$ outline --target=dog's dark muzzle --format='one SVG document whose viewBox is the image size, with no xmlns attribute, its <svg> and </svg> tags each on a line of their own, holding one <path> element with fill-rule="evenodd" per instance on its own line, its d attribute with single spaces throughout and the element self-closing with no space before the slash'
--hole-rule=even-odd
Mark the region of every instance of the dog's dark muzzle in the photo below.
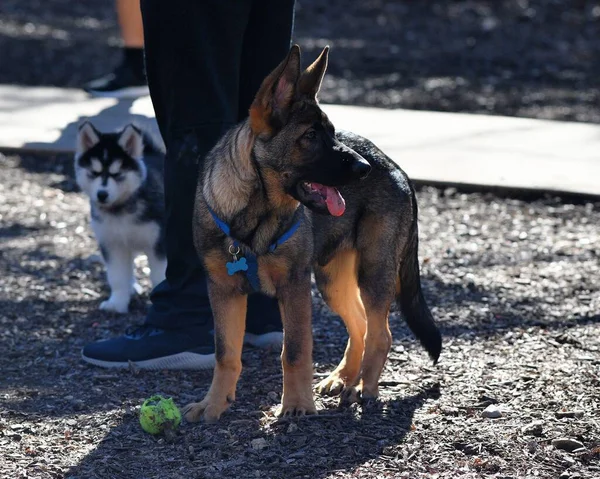
<svg viewBox="0 0 600 479">
<path fill-rule="evenodd" d="M 366 178 L 369 174 L 371 170 L 371 165 L 358 154 L 359 158 L 354 161 L 351 168 L 353 173 L 360 179 Z"/>
<path fill-rule="evenodd" d="M 371 165 L 360 155 L 350 148 L 340 142 L 337 142 L 333 149 L 336 155 L 341 157 L 342 162 L 349 170 L 350 176 L 354 179 L 363 179 L 367 177 L 371 170 Z"/>
</svg>

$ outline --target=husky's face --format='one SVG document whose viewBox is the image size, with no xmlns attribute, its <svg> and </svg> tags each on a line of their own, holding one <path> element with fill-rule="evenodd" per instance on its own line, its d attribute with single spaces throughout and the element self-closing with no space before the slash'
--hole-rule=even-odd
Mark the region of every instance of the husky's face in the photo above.
<svg viewBox="0 0 600 479">
<path fill-rule="evenodd" d="M 119 133 L 99 133 L 90 122 L 85 122 L 79 128 L 75 161 L 75 171 L 77 184 L 99 208 L 109 209 L 126 201 L 138 190 L 144 181 L 147 173 L 145 165 L 142 159 L 144 146 L 141 132 L 132 125 L 128 125 Z"/>
</svg>

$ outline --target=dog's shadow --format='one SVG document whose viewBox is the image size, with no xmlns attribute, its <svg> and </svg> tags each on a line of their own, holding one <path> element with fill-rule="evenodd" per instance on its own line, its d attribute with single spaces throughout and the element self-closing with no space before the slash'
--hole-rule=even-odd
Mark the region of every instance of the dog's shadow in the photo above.
<svg viewBox="0 0 600 479">
<path fill-rule="evenodd" d="M 405 451 L 404 439 L 415 428 L 413 420 L 415 412 L 423 406 L 426 400 L 440 398 L 439 384 L 422 390 L 417 394 L 360 405 L 356 404 L 339 408 L 331 407 L 320 411 L 320 415 L 299 421 L 289 420 L 278 420 L 272 427 L 274 437 L 281 445 L 280 451 L 284 460 L 281 466 L 281 477 L 298 477 L 325 478 L 335 471 L 351 473 L 371 460 L 383 456 L 395 457 L 402 456 Z M 302 437 L 308 436 L 306 443 L 302 445 Z"/>
<path fill-rule="evenodd" d="M 363 405 L 353 405 L 339 408 L 332 405 L 322 408 L 316 416 L 277 419 L 273 417 L 274 402 L 265 406 L 263 413 L 245 410 L 242 397 L 236 404 L 235 411 L 225 414 L 217 424 L 183 424 L 176 438 L 171 442 L 142 433 L 136 418 L 127 419 L 108 433 L 95 449 L 67 473 L 65 477 L 100 477 L 105 474 L 111 477 L 195 477 L 202 478 L 233 477 L 248 478 L 253 477 L 282 478 L 309 477 L 313 479 L 329 477 L 334 472 L 352 473 L 359 467 L 369 467 L 368 462 L 383 455 L 392 461 L 410 453 L 404 445 L 405 437 L 414 429 L 413 418 L 415 413 L 427 400 L 436 399 L 440 396 L 439 386 L 432 386 L 417 394 Z M 183 476 L 178 476 L 175 471 L 186 471 Z"/>
</svg>

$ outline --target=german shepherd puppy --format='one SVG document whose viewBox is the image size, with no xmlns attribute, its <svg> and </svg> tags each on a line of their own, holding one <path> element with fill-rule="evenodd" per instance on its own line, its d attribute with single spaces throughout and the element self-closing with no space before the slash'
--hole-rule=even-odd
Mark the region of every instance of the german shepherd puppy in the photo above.
<svg viewBox="0 0 600 479">
<path fill-rule="evenodd" d="M 209 275 L 209 293 L 215 321 L 216 365 L 211 386 L 203 401 L 185 406 L 184 413 L 187 421 L 216 421 L 235 399 L 236 385 L 242 368 L 241 355 L 245 325 L 247 294 L 257 288 L 278 298 L 284 327 L 283 364 L 283 393 L 278 415 L 316 414 L 312 391 L 311 271 L 326 302 L 343 319 L 349 334 L 347 349 L 338 367 L 317 386 L 321 394 L 341 395 L 344 402 L 378 397 L 378 382 L 392 342 L 388 319 L 391 303 L 397 299 L 408 324 L 435 362 L 441 351 L 441 337 L 421 292 L 418 258 L 417 206 L 414 192 L 405 173 L 369 141 L 351 133 L 337 133 L 316 99 L 327 66 L 328 48 L 301 74 L 299 46 L 293 46 L 284 61 L 265 79 L 250 109 L 249 118 L 227 132 L 207 157 L 199 177 L 194 218 L 195 245 Z"/>
</svg>

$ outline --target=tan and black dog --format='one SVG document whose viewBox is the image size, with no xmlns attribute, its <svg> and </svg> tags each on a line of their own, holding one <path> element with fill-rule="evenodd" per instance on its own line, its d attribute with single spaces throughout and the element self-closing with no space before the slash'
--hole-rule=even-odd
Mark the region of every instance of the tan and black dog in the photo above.
<svg viewBox="0 0 600 479">
<path fill-rule="evenodd" d="M 350 337 L 341 364 L 317 388 L 323 394 L 341 394 L 345 401 L 374 398 L 378 396 L 378 382 L 392 342 L 387 318 L 393 301 L 397 300 L 410 328 L 436 362 L 441 351 L 441 337 L 421 292 L 418 258 L 417 206 L 413 190 L 405 173 L 368 140 L 349 133 L 337 133 L 315 99 L 327 66 L 328 47 L 304 73 L 300 69 L 300 49 L 294 45 L 285 60 L 265 79 L 251 107 L 249 118 L 226 133 L 206 158 L 198 183 L 194 224 L 195 244 L 209 275 L 209 294 L 215 322 L 216 363 L 212 384 L 203 401 L 185 406 L 184 413 L 187 421 L 216 421 L 235 399 L 236 386 L 242 367 L 241 359 L 248 293 L 258 290 L 278 298 L 284 327 L 283 364 L 283 393 L 278 415 L 316 413 L 312 389 L 311 270 L 327 303 L 344 321 Z"/>
</svg>

